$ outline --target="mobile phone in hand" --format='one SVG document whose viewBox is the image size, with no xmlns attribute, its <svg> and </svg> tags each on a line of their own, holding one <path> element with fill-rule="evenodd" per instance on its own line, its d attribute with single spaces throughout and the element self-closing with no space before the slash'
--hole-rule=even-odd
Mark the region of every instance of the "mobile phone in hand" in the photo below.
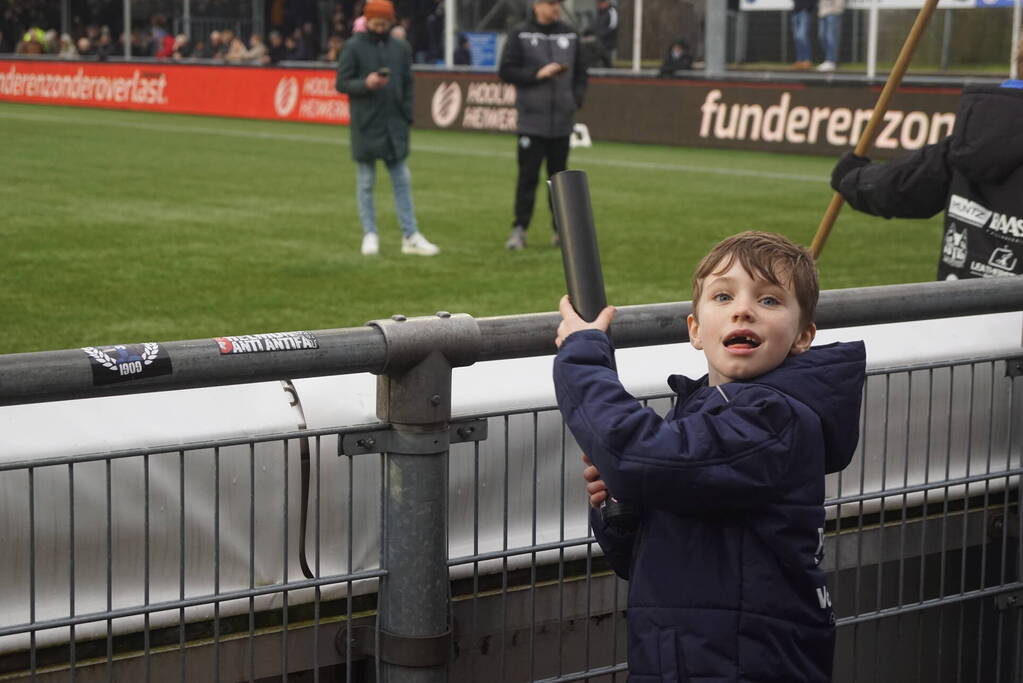
<svg viewBox="0 0 1023 683">
<path fill-rule="evenodd" d="M 390 73 L 390 71 L 389 67 L 382 67 L 377 70 L 377 73 L 382 77 L 389 77 Z"/>
</svg>

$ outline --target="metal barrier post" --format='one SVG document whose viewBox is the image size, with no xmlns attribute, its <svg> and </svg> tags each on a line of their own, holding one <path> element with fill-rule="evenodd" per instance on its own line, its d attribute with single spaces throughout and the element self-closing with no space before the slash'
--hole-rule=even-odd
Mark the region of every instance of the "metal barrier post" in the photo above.
<svg viewBox="0 0 1023 683">
<path fill-rule="evenodd" d="M 387 683 L 438 683 L 445 681 L 451 649 L 446 525 L 447 515 L 446 457 L 448 453 L 452 366 L 472 364 L 480 352 L 480 330 L 470 315 L 453 316 L 442 311 L 437 317 L 410 319 L 400 316 L 370 323 L 382 331 L 388 347 L 387 364 L 377 383 L 377 416 L 393 428 L 387 438 L 383 511 L 382 565 L 387 573 L 380 583 L 376 653 L 380 663 L 381 680 Z"/>
</svg>

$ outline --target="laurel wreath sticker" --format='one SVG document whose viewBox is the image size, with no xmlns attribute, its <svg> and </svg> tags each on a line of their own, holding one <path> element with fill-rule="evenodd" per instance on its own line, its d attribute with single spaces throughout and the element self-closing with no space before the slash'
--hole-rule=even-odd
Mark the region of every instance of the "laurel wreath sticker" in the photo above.
<svg viewBox="0 0 1023 683">
<path fill-rule="evenodd" d="M 105 368 L 113 370 L 116 369 L 117 362 L 113 358 L 95 347 L 84 347 L 82 350 L 91 358 Z"/>
<path fill-rule="evenodd" d="M 136 345 L 116 345 L 102 348 L 96 347 L 82 347 L 82 351 L 89 357 L 93 372 L 94 384 L 106 384 L 172 373 L 170 358 L 158 343 L 145 343 Z"/>
</svg>

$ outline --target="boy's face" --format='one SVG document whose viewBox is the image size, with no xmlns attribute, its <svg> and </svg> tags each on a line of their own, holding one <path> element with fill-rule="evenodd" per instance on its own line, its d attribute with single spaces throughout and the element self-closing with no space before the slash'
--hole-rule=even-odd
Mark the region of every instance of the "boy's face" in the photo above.
<svg viewBox="0 0 1023 683">
<path fill-rule="evenodd" d="M 765 280 L 754 279 L 736 258 L 726 271 L 714 272 L 705 279 L 697 306 L 699 321 L 691 314 L 687 320 L 692 346 L 705 352 L 709 368 L 709 384 L 713 386 L 733 381 L 755 378 L 778 367 L 787 356 L 801 353 L 810 347 L 816 332 L 815 325 L 800 326 L 801 312 L 790 278 L 784 279 L 785 287 L 779 287 Z"/>
</svg>

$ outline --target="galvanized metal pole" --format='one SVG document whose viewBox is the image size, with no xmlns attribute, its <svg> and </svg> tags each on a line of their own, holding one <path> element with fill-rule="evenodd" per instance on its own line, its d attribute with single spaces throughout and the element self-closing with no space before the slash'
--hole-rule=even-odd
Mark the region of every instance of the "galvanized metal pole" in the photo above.
<svg viewBox="0 0 1023 683">
<path fill-rule="evenodd" d="M 734 47 L 732 61 L 735 64 L 741 64 L 746 61 L 746 57 L 748 37 L 748 16 L 747 12 L 743 11 L 740 5 L 740 10 L 735 13 L 734 42 Z"/>
<path fill-rule="evenodd" d="M 705 71 L 707 75 L 720 75 L 724 73 L 726 60 L 725 55 L 727 40 L 727 10 L 726 3 L 720 2 L 707 2 L 705 21 L 706 28 L 704 44 L 705 54 Z"/>
<path fill-rule="evenodd" d="M 457 10 L 455 0 L 445 0 L 444 46 L 444 62 L 447 67 L 453 66 L 453 58 L 455 43 L 455 29 L 457 18 Z"/>
<path fill-rule="evenodd" d="M 70 0 L 61 0 L 61 34 L 70 33 Z"/>
<path fill-rule="evenodd" d="M 636 72 L 640 71 L 641 65 L 642 39 L 643 5 L 643 0 L 635 0 L 634 10 L 633 47 L 632 70 Z"/>
<path fill-rule="evenodd" d="M 877 54 L 878 32 L 879 27 L 878 22 L 879 7 L 878 0 L 873 0 L 868 11 L 868 36 L 867 59 L 867 77 L 872 79 L 876 76 L 877 66 Z"/>
<path fill-rule="evenodd" d="M 466 315 L 455 316 L 441 312 L 434 318 L 405 319 L 403 315 L 371 323 L 382 331 L 388 348 L 388 365 L 377 386 L 377 416 L 394 431 L 387 447 L 383 506 L 381 563 L 387 574 L 381 581 L 378 597 L 379 660 L 383 683 L 442 683 L 446 681 L 451 642 L 447 556 L 447 474 L 452 366 L 475 363 L 480 349 L 480 332 L 476 321 Z"/>
<path fill-rule="evenodd" d="M 183 0 L 183 33 L 191 39 L 192 35 L 191 24 L 191 15 L 190 8 L 191 0 Z"/>
<path fill-rule="evenodd" d="M 949 61 L 953 21 L 953 10 L 947 7 L 944 14 L 942 42 L 942 47 L 939 66 L 942 71 L 947 70 L 949 65 Z"/>
<path fill-rule="evenodd" d="M 130 59 L 132 57 L 131 46 L 132 39 L 131 20 L 131 0 L 124 0 L 123 7 L 124 26 L 123 30 L 124 50 L 125 50 L 124 55 L 126 59 Z"/>
<path fill-rule="evenodd" d="M 264 0 L 253 0 L 252 33 L 256 34 L 265 39 L 265 5 Z"/>
<path fill-rule="evenodd" d="M 1012 34 L 1011 41 L 1012 45 L 1010 59 L 1010 78 L 1017 79 L 1023 76 L 1020 71 L 1023 66 L 1023 56 L 1020 55 L 1020 48 L 1021 15 L 1023 15 L 1023 0 L 1016 0 L 1013 7 L 1012 29 Z"/>
</svg>

